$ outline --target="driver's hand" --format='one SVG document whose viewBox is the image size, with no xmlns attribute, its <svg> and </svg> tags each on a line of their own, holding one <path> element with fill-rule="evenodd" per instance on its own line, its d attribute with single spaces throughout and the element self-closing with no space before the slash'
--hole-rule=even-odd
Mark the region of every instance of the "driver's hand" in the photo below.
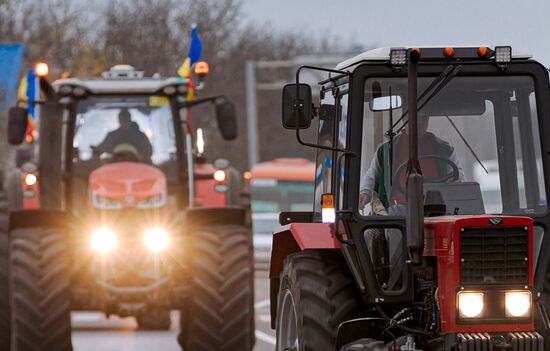
<svg viewBox="0 0 550 351">
<path fill-rule="evenodd" d="M 371 201 L 372 196 L 372 192 L 368 190 L 364 190 L 360 192 L 359 197 L 359 208 L 362 209 Z"/>
</svg>

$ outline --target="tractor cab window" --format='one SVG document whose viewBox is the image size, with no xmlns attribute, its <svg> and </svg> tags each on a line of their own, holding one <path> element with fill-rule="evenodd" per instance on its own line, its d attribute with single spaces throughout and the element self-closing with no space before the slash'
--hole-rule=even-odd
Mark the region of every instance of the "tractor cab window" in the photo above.
<svg viewBox="0 0 550 351">
<path fill-rule="evenodd" d="M 92 97 L 80 104 L 77 113 L 75 137 L 73 143 L 76 159 L 86 161 L 105 153 L 104 158 L 114 161 L 125 157 L 129 160 L 160 165 L 175 158 L 176 153 L 171 112 L 166 98 L 158 96 L 120 96 L 115 97 Z"/>
<path fill-rule="evenodd" d="M 437 77 L 418 77 L 419 110 L 418 115 L 419 159 L 424 179 L 424 192 L 439 192 L 449 214 L 518 213 L 531 214 L 545 211 L 547 202 L 542 170 L 541 152 L 533 78 L 526 76 L 459 76 L 447 82 L 434 95 L 432 83 Z M 408 148 L 407 78 L 368 78 L 365 83 L 359 199 L 359 211 L 364 215 L 404 215 L 406 207 L 406 179 Z"/>
</svg>

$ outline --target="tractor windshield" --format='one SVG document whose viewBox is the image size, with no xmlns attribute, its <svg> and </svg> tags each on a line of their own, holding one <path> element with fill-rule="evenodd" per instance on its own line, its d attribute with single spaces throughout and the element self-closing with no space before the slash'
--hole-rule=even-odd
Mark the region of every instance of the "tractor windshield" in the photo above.
<svg viewBox="0 0 550 351">
<path fill-rule="evenodd" d="M 125 154 L 129 158 L 133 156 L 136 161 L 160 165 L 174 159 L 176 151 L 171 111 L 166 97 L 156 96 L 95 96 L 87 99 L 78 105 L 75 136 L 73 144 L 78 160 L 86 161 L 103 154 L 114 159 L 119 155 Z"/>
<path fill-rule="evenodd" d="M 420 77 L 418 81 L 419 101 L 418 105 L 419 157 L 424 179 L 424 191 L 439 191 L 446 205 L 446 213 L 463 214 L 504 213 L 536 213 L 545 211 L 547 202 L 542 169 L 540 139 L 537 116 L 534 80 L 528 76 L 459 76 L 451 80 L 429 100 L 431 84 L 437 77 Z M 365 215 L 374 214 L 403 215 L 406 203 L 405 189 L 408 154 L 407 77 L 399 78 L 370 78 L 365 81 L 363 136 L 361 157 L 360 210 Z"/>
</svg>

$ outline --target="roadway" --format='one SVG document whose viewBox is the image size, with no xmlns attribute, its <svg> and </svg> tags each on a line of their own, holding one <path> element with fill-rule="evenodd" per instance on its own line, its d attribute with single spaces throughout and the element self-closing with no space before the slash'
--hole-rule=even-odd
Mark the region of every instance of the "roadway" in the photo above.
<svg viewBox="0 0 550 351">
<path fill-rule="evenodd" d="M 75 351 L 153 351 L 157 350 L 168 351 L 180 351 L 176 339 L 179 328 L 179 322 L 178 311 L 173 311 L 172 316 L 172 325 L 170 331 L 137 331 L 134 318 L 115 318 L 105 319 L 101 313 L 87 312 L 76 312 L 72 314 L 73 331 L 72 338 Z M 270 329 L 269 316 L 269 284 L 267 271 L 257 271 L 255 280 L 256 292 L 256 342 L 255 351 L 273 351 L 275 347 L 274 331 Z"/>
</svg>

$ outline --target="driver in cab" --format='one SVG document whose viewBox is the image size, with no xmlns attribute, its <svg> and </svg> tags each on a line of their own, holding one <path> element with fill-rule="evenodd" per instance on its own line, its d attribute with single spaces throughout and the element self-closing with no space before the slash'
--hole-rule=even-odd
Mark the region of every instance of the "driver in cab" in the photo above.
<svg viewBox="0 0 550 351">
<path fill-rule="evenodd" d="M 375 211 L 374 197 L 378 198 L 380 203 L 387 209 L 388 214 L 398 215 L 404 213 L 406 201 L 406 166 L 409 155 L 407 128 L 403 128 L 401 132 L 393 138 L 392 152 L 393 156 L 392 161 L 391 182 L 390 180 L 389 161 L 390 141 L 383 143 L 377 150 L 367 171 L 361 179 L 360 186 L 359 209 L 362 210 L 369 202 Z M 418 138 L 419 160 L 425 182 L 465 181 L 464 173 L 453 147 L 447 142 L 428 131 L 429 123 L 429 116 L 418 115 Z M 450 169 L 452 171 L 451 163 L 455 165 L 458 170 L 458 178 L 449 176 Z"/>
<path fill-rule="evenodd" d="M 151 159 L 152 153 L 152 146 L 147 136 L 140 130 L 138 125 L 136 122 L 132 121 L 130 112 L 126 109 L 121 109 L 118 115 L 119 128 L 108 133 L 104 140 L 98 145 L 93 148 L 96 153 L 100 154 L 104 152 L 115 154 L 122 151 L 134 153 L 140 161 L 147 161 Z"/>
</svg>

